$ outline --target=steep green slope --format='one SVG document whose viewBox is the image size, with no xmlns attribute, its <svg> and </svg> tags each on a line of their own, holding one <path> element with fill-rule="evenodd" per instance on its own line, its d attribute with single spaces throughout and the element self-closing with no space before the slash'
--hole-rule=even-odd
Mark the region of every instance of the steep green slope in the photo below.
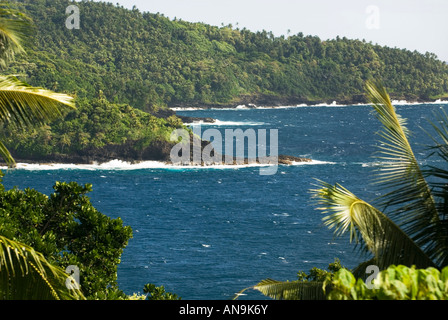
<svg viewBox="0 0 448 320">
<path fill-rule="evenodd" d="M 128 10 L 113 4 L 83 1 L 74 3 L 68 0 L 17 0 L 16 4 L 32 17 L 36 25 L 36 37 L 27 56 L 11 67 L 10 72 L 26 75 L 26 80 L 32 84 L 63 91 L 76 93 L 80 97 L 94 98 L 101 89 L 110 101 L 129 104 L 148 112 L 166 106 L 208 104 L 233 104 L 250 102 L 263 104 L 290 103 L 327 100 L 352 101 L 362 100 L 363 86 L 366 79 L 381 76 L 393 97 L 403 99 L 420 99 L 425 100 L 446 94 L 448 90 L 448 66 L 434 55 L 384 47 L 357 40 L 340 39 L 321 41 L 318 37 L 299 35 L 287 37 L 275 37 L 269 32 L 254 32 L 236 29 L 231 26 L 220 27 L 169 19 L 159 14 L 143 13 L 138 10 Z M 66 7 L 75 3 L 80 10 L 80 29 L 67 29 L 64 24 L 68 16 Z"/>
<path fill-rule="evenodd" d="M 21 56 L 3 73 L 17 75 L 32 85 L 72 94 L 78 97 L 78 110 L 67 115 L 64 119 L 32 131 L 24 132 L 16 128 L 0 128 L 0 134 L 17 160 L 75 162 L 105 161 L 114 159 L 133 160 L 167 160 L 172 142 L 168 141 L 170 132 L 183 124 L 165 107 L 207 105 L 222 106 L 253 103 L 263 105 L 314 103 L 337 100 L 344 103 L 364 102 L 363 87 L 366 79 L 382 77 L 393 99 L 426 100 L 448 95 L 448 66 L 434 55 L 384 47 L 346 38 L 323 41 L 316 37 L 299 34 L 288 37 L 274 37 L 272 33 L 235 29 L 231 26 L 219 27 L 168 19 L 162 15 L 130 10 L 111 4 L 87 1 L 73 2 L 66 0 L 16 0 L 13 5 L 33 18 L 35 26 L 34 36 L 26 46 L 27 54 Z M 68 29 L 66 8 L 74 3 L 80 10 L 80 29 Z"/>
<path fill-rule="evenodd" d="M 65 115 L 65 117 L 46 126 L 36 128 L 32 130 L 24 130 L 20 128 L 7 126 L 0 129 L 2 140 L 8 147 L 15 159 L 19 161 L 73 163 L 105 162 L 117 159 L 133 162 L 133 161 L 152 160 L 168 161 L 171 147 L 175 144 L 169 140 L 172 131 L 183 126 L 182 122 L 176 115 L 165 118 L 156 117 L 125 104 L 112 104 L 103 97 L 90 100 L 81 97 L 77 102 L 77 109 Z"/>
</svg>

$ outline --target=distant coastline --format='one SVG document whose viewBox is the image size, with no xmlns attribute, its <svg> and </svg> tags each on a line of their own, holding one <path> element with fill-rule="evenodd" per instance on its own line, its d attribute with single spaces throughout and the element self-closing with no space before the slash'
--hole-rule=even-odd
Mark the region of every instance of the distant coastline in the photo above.
<svg viewBox="0 0 448 320">
<path fill-rule="evenodd" d="M 180 166 L 171 162 L 170 156 L 171 150 L 175 143 L 166 141 L 158 141 L 141 150 L 136 150 L 134 145 L 130 143 L 126 143 L 122 145 L 109 145 L 102 148 L 92 149 L 85 149 L 82 153 L 70 154 L 59 154 L 49 155 L 45 157 L 30 157 L 26 158 L 13 155 L 16 164 L 27 165 L 43 165 L 47 166 L 64 165 L 91 165 L 100 166 L 108 163 L 119 162 L 137 166 L 142 163 L 149 162 L 158 163 L 164 166 Z M 312 159 L 288 155 L 278 155 L 277 159 L 270 158 L 262 159 L 250 159 L 233 158 L 233 162 L 228 162 L 224 155 L 220 155 L 221 161 L 211 164 L 198 164 L 194 162 L 192 155 L 190 163 L 183 164 L 184 167 L 230 166 L 267 165 L 291 165 L 295 163 L 308 163 L 313 161 Z M 210 142 L 206 141 L 202 141 L 202 148 L 206 147 Z M 6 167 L 6 163 L 0 161 L 0 167 Z"/>
<path fill-rule="evenodd" d="M 242 163 L 234 162 L 230 164 L 220 163 L 211 164 L 207 165 L 203 164 L 195 164 L 193 163 L 181 165 L 173 164 L 169 161 L 152 160 L 126 161 L 120 159 L 116 159 L 104 162 L 100 161 L 82 162 L 80 163 L 68 161 L 61 162 L 55 161 L 33 161 L 16 159 L 16 169 L 29 170 L 55 170 L 64 169 L 109 170 L 119 169 L 120 170 L 131 170 L 158 168 L 172 168 L 176 169 L 183 168 L 187 169 L 188 168 L 235 168 L 257 166 L 284 165 L 320 164 L 327 162 L 317 161 L 310 159 L 283 155 L 279 155 L 277 163 L 265 163 L 262 161 L 247 161 L 247 159 Z M 0 170 L 6 170 L 8 169 L 6 164 L 0 162 Z"/>
<path fill-rule="evenodd" d="M 222 104 L 210 104 L 195 102 L 191 103 L 175 104 L 169 106 L 169 110 L 176 112 L 200 110 L 223 109 L 276 109 L 302 107 L 319 107 L 326 106 L 330 107 L 361 106 L 370 105 L 365 99 L 358 97 L 351 99 L 332 99 L 313 101 L 298 99 L 280 99 L 276 100 L 272 99 L 264 101 L 262 100 L 258 102 L 247 102 L 244 99 L 236 103 Z M 448 104 L 448 98 L 442 99 L 434 99 L 429 101 L 416 99 L 393 99 L 392 101 L 393 105 L 413 105 L 436 104 Z M 213 119 L 207 118 L 201 118 L 201 120 L 205 120 L 205 122 L 213 122 Z M 184 120 L 192 120 L 188 117 L 177 115 L 179 117 Z"/>
<path fill-rule="evenodd" d="M 153 162 L 158 163 L 163 166 L 173 166 L 170 162 L 170 152 L 175 143 L 164 141 L 157 141 L 142 150 L 135 149 L 135 143 L 131 141 L 120 145 L 108 145 L 102 148 L 90 148 L 74 154 L 55 154 L 42 157 L 36 157 L 24 158 L 18 155 L 12 154 L 15 160 L 23 166 L 29 165 L 54 166 L 63 165 L 67 166 L 100 165 L 116 162 L 119 162 L 138 167 L 138 165 L 147 162 Z M 282 106 L 279 100 L 274 106 L 262 105 L 257 105 L 253 103 L 246 105 L 198 105 L 193 106 L 185 104 L 185 108 L 173 109 L 161 109 L 156 116 L 167 117 L 175 115 L 181 119 L 184 125 L 205 124 L 219 124 L 216 119 L 208 117 L 195 117 L 180 115 L 177 114 L 178 111 L 207 110 L 214 108 L 221 109 L 250 109 L 271 108 L 278 109 L 285 108 L 308 107 L 324 106 L 333 107 L 338 107 L 358 105 L 369 105 L 365 103 L 350 104 L 346 105 L 336 101 L 308 105 L 306 104 Z M 302 163 L 313 162 L 312 159 L 298 157 L 287 155 L 280 155 L 278 159 L 278 164 L 283 165 L 290 165 L 294 163 Z M 447 100 L 436 100 L 427 102 L 421 101 L 394 100 L 393 105 L 448 104 Z M 236 162 L 232 164 L 215 164 L 224 166 L 236 165 Z M 0 162 L 0 167 L 5 167 L 6 163 Z M 248 165 L 246 158 L 243 165 Z M 203 147 L 209 143 L 205 140 Z M 260 165 L 259 160 L 256 164 Z M 196 166 L 192 164 L 189 166 Z"/>
</svg>

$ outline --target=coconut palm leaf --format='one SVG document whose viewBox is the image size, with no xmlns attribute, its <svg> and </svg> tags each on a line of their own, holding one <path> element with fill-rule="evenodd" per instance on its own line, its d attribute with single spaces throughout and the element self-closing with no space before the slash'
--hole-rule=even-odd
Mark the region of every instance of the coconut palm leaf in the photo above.
<svg viewBox="0 0 448 320">
<path fill-rule="evenodd" d="M 318 199 L 318 203 L 322 206 L 318 208 L 328 215 L 324 218 L 324 222 L 330 229 L 334 229 L 335 236 L 340 236 L 347 232 L 350 232 L 350 240 L 355 242 L 365 247 L 373 255 L 375 263 L 380 269 L 384 269 L 393 264 L 414 265 L 421 267 L 435 266 L 433 262 L 421 248 L 398 226 L 385 214 L 368 203 L 360 199 L 343 187 L 337 184 L 334 186 L 321 181 L 321 189 L 317 189 L 313 191 Z"/>
<path fill-rule="evenodd" d="M 259 291 L 266 296 L 267 296 L 276 300 L 325 300 L 325 292 L 323 288 L 324 282 L 310 281 L 311 282 L 298 281 L 284 282 L 271 279 L 265 279 L 256 285 L 245 289 L 238 293 L 236 297 L 240 296 L 243 292 L 249 289 L 253 289 Z"/>
<path fill-rule="evenodd" d="M 359 265 L 359 269 L 373 263 L 383 270 L 392 264 L 399 265 L 416 266 L 422 268 L 442 266 L 448 262 L 448 226 L 446 222 L 448 211 L 448 170 L 439 169 L 429 172 L 434 176 L 445 181 L 439 183 L 440 191 L 434 195 L 442 199 L 442 207 L 436 202 L 430 186 L 426 180 L 424 172 L 420 167 L 408 140 L 410 133 L 406 127 L 406 121 L 397 114 L 382 83 L 367 82 L 366 87 L 367 95 L 372 103 L 377 117 L 383 125 L 383 131 L 378 134 L 383 138 L 379 151 L 383 163 L 376 182 L 385 188 L 386 192 L 380 199 L 381 206 L 391 211 L 387 214 L 359 198 L 342 186 L 319 182 L 319 188 L 312 191 L 322 211 L 328 215 L 322 220 L 330 229 L 334 229 L 335 237 L 350 232 L 350 240 L 356 242 L 365 252 L 370 252 L 373 258 Z M 295 282 L 282 283 L 268 279 L 253 287 L 276 299 L 292 297 L 303 288 Z M 448 120 L 438 132 L 443 142 L 437 148 L 443 159 L 448 161 Z M 301 294 L 295 296 L 301 298 Z"/>
<path fill-rule="evenodd" d="M 57 118 L 62 115 L 61 104 L 74 108 L 74 98 L 68 95 L 55 92 L 41 88 L 31 86 L 19 80 L 13 76 L 0 76 L 0 120 L 7 122 L 12 122 L 22 126 L 31 126 L 40 125 Z"/>
<path fill-rule="evenodd" d="M 436 203 L 430 187 L 416 158 L 408 139 L 410 133 L 406 126 L 406 121 L 398 115 L 385 88 L 381 83 L 367 82 L 366 87 L 367 95 L 373 105 L 377 117 L 383 125 L 383 129 L 379 134 L 382 139 L 378 157 L 382 162 L 382 166 L 375 182 L 382 186 L 386 192 L 380 199 L 380 206 L 389 209 L 387 213 L 412 240 L 429 255 L 431 259 L 437 263 L 447 254 L 442 239 L 447 236 L 441 233 L 439 216 Z"/>
<path fill-rule="evenodd" d="M 429 183 L 432 189 L 432 193 L 436 200 L 436 207 L 441 221 L 437 224 L 439 238 L 437 250 L 442 253 L 439 259 L 439 265 L 442 266 L 448 265 L 448 236 L 448 170 L 446 166 L 448 162 L 448 116 L 443 109 L 440 113 L 436 113 L 435 116 L 439 125 L 431 123 L 436 135 L 431 137 L 434 143 L 434 145 L 429 148 L 432 152 L 430 156 L 435 155 L 438 157 L 438 161 L 434 163 L 445 165 L 446 168 L 429 164 L 423 172 L 425 176 L 429 179 Z"/>
<path fill-rule="evenodd" d="M 69 289 L 66 285 L 66 281 L 72 281 L 68 274 L 61 269 L 50 264 L 41 254 L 36 252 L 29 246 L 8 239 L 0 235 L 0 299 L 5 300 L 11 299 L 16 300 L 30 300 L 37 299 L 39 300 L 84 299 L 84 297 L 79 289 Z"/>
<path fill-rule="evenodd" d="M 22 13 L 10 7 L 8 3 L 0 3 L 0 44 L 1 42 L 0 51 L 0 68 L 6 67 L 8 63 L 14 59 L 15 54 L 25 52 L 22 44 L 29 35 L 32 29 L 31 24 L 31 19 Z"/>
<path fill-rule="evenodd" d="M 4 161 L 9 165 L 7 166 L 13 166 L 15 162 L 14 158 L 12 156 L 9 151 L 4 144 L 0 141 L 0 157 L 2 157 Z"/>
<path fill-rule="evenodd" d="M 68 95 L 57 93 L 41 88 L 33 87 L 19 80 L 13 76 L 0 76 L 0 121 L 4 123 L 11 123 L 20 127 L 25 127 L 39 125 L 49 122 L 61 116 L 62 112 L 61 106 L 64 105 L 73 108 L 75 107 L 74 98 Z M 0 154 L 10 166 L 14 164 L 12 157 L 4 145 L 0 145 Z"/>
</svg>

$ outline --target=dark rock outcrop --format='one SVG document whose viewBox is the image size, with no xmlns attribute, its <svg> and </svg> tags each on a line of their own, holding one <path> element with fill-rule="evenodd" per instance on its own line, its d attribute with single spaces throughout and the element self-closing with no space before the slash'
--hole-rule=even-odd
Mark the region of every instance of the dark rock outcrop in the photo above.
<svg viewBox="0 0 448 320">
<path fill-rule="evenodd" d="M 336 100 L 338 104 L 353 105 L 367 103 L 365 95 L 361 94 L 348 97 L 331 98 L 325 99 L 312 100 L 299 96 L 292 96 L 284 97 L 262 94 L 257 95 L 243 95 L 231 102 L 227 103 L 213 104 L 213 103 L 189 102 L 181 102 L 173 103 L 168 106 L 171 108 L 200 108 L 204 109 L 219 108 L 234 108 L 240 105 L 244 105 L 250 108 L 252 106 L 267 107 L 292 106 L 305 104 L 310 106 L 322 104 L 331 104 Z"/>
<path fill-rule="evenodd" d="M 138 163 L 144 161 L 160 161 L 172 165 L 170 153 L 175 143 L 164 141 L 155 141 L 150 146 L 139 149 L 135 142 L 118 145 L 109 145 L 102 148 L 90 148 L 74 154 L 57 154 L 40 157 L 25 157 L 12 153 L 17 163 L 24 163 L 47 164 L 51 163 L 70 164 L 81 164 L 104 163 L 115 160 L 119 160 L 134 163 Z M 248 159 L 234 158 L 230 160 L 223 155 L 215 158 L 220 160 L 213 163 L 196 163 L 193 156 L 195 146 L 190 147 L 190 161 L 181 165 L 234 165 L 251 164 L 255 163 L 260 164 L 269 164 L 290 165 L 296 162 L 311 162 L 311 159 L 284 155 L 280 155 L 276 158 L 273 157 L 267 158 Z M 199 154 L 202 154 L 202 150 L 211 143 L 207 141 L 202 141 L 202 145 Z M 214 157 L 214 149 L 209 156 Z"/>
<path fill-rule="evenodd" d="M 212 123 L 216 121 L 215 119 L 207 117 L 194 117 L 184 116 L 176 114 L 176 112 L 170 109 L 161 109 L 156 112 L 151 113 L 157 117 L 163 118 L 167 118 L 171 116 L 175 116 L 181 119 L 183 123 L 204 122 L 208 123 Z"/>
</svg>

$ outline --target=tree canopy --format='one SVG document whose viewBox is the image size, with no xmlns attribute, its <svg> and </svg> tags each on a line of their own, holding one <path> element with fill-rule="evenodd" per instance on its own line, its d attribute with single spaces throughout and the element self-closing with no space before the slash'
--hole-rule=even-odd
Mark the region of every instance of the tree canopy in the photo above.
<svg viewBox="0 0 448 320">
<path fill-rule="evenodd" d="M 77 109 L 66 114 L 62 118 L 44 126 L 24 130 L 23 128 L 14 126 L 5 126 L 0 129 L 0 134 L 3 138 L 4 142 L 15 158 L 25 161 L 58 161 L 62 162 L 73 161 L 77 163 L 89 163 L 93 161 L 109 161 L 117 159 L 129 161 L 150 160 L 168 160 L 170 145 L 170 135 L 173 130 L 183 126 L 182 120 L 173 115 L 165 118 L 157 117 L 125 104 L 113 104 L 103 98 L 89 100 L 85 99 L 77 99 Z"/>
<path fill-rule="evenodd" d="M 332 40 L 322 40 L 315 36 L 306 36 L 302 34 L 276 37 L 269 31 L 254 32 L 229 25 L 220 27 L 168 18 L 159 13 L 140 12 L 137 8 L 130 10 L 110 3 L 87 1 L 77 2 L 80 12 L 80 29 L 69 29 L 65 27 L 66 9 L 72 2 L 65 0 L 18 0 L 17 5 L 32 18 L 36 26 L 36 35 L 27 52 L 28 56 L 17 61 L 10 69 L 11 73 L 22 75 L 31 84 L 75 94 L 80 97 L 93 98 L 102 90 L 106 98 L 112 102 L 127 103 L 134 107 L 147 111 L 178 104 L 221 104 L 238 103 L 245 95 L 255 99 L 263 95 L 276 98 L 293 98 L 297 101 L 318 101 L 322 99 L 345 100 L 364 95 L 363 86 L 366 80 L 381 77 L 393 98 L 427 100 L 445 95 L 448 91 L 448 66 L 433 54 L 386 47 L 359 40 L 352 40 L 338 37 Z"/>
</svg>

